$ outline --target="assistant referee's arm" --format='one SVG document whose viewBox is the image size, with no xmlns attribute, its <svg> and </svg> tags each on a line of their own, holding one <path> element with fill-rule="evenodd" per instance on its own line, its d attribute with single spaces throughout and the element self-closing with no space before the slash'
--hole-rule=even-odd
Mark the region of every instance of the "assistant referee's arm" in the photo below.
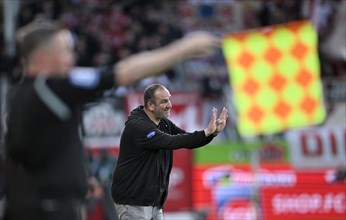
<svg viewBox="0 0 346 220">
<path fill-rule="evenodd" d="M 220 46 L 220 39 L 217 37 L 207 32 L 196 31 L 168 45 L 151 51 L 143 52 L 130 56 L 120 61 L 114 65 L 113 71 L 116 75 L 116 81 L 117 85 L 128 85 L 146 77 L 159 74 L 164 70 L 177 63 L 180 61 L 187 59 L 196 55 L 204 54 L 212 52 Z"/>
</svg>

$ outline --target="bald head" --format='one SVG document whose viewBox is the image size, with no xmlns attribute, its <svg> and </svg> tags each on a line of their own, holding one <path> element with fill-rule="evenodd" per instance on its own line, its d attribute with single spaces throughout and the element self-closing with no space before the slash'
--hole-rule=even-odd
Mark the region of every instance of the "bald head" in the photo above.
<svg viewBox="0 0 346 220">
<path fill-rule="evenodd" d="M 144 106 L 147 106 L 149 102 L 154 103 L 155 103 L 156 96 L 155 95 L 156 91 L 160 89 L 165 89 L 167 88 L 160 84 L 153 84 L 151 85 L 150 85 L 145 89 L 144 94 Z"/>
</svg>

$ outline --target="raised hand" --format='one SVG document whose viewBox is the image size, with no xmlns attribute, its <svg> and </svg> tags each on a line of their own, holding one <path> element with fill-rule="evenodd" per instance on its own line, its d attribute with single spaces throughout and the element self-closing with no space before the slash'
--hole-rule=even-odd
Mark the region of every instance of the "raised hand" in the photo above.
<svg viewBox="0 0 346 220">
<path fill-rule="evenodd" d="M 205 31 L 194 31 L 184 37 L 181 41 L 186 52 L 185 53 L 186 55 L 191 56 L 200 55 L 204 55 L 209 54 L 215 52 L 217 48 L 219 48 L 221 44 L 221 40 L 220 37 L 218 37 L 212 34 Z"/>
<path fill-rule="evenodd" d="M 215 136 L 222 131 L 223 131 L 226 125 L 227 118 L 228 116 L 227 112 L 228 112 L 226 108 L 224 107 L 218 119 L 216 119 L 217 115 L 217 109 L 214 107 L 213 106 L 212 113 L 212 117 L 206 129 L 204 129 L 206 137 L 207 136 L 213 135 Z"/>
<path fill-rule="evenodd" d="M 224 130 L 228 116 L 228 110 L 224 107 L 219 117 L 216 121 L 216 129 L 214 134 L 217 134 Z"/>
<path fill-rule="evenodd" d="M 216 119 L 217 109 L 214 107 L 213 106 L 212 113 L 212 117 L 209 123 L 207 128 L 205 130 L 204 128 L 205 136 L 207 137 L 214 133 L 216 130 Z"/>
</svg>

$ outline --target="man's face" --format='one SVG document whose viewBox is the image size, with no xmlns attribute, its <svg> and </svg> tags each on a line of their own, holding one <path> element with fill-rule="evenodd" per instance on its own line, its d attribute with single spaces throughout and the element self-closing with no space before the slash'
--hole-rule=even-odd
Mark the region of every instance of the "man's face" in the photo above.
<svg viewBox="0 0 346 220">
<path fill-rule="evenodd" d="M 49 55 L 47 58 L 47 63 L 48 61 L 50 68 L 51 66 L 51 74 L 57 74 L 61 75 L 61 74 L 65 75 L 70 72 L 75 63 L 75 58 L 73 48 L 72 36 L 70 32 L 65 30 L 66 31 L 61 31 L 56 34 L 53 38 L 50 46 L 48 51 Z"/>
<path fill-rule="evenodd" d="M 158 119 L 163 118 L 168 118 L 170 115 L 170 111 L 172 107 L 172 105 L 170 99 L 171 95 L 169 91 L 167 89 L 163 88 L 159 88 L 155 93 L 156 100 L 155 100 L 153 112 L 154 116 Z"/>
</svg>

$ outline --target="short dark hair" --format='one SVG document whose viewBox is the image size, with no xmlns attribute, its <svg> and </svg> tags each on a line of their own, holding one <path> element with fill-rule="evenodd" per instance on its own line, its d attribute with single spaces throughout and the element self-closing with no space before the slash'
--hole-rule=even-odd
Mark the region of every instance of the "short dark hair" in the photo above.
<svg viewBox="0 0 346 220">
<path fill-rule="evenodd" d="M 150 102 L 154 103 L 156 98 L 155 93 L 158 89 L 165 89 L 165 87 L 163 85 L 159 84 L 152 84 L 150 85 L 145 89 L 144 94 L 144 105 L 146 108 L 149 102 Z"/>
<path fill-rule="evenodd" d="M 40 20 L 38 21 L 34 21 L 25 26 L 24 26 L 17 30 L 16 35 L 17 44 L 21 58 L 28 59 L 32 53 L 50 41 L 53 36 L 58 32 L 63 29 L 57 24 L 49 21 L 44 21 Z"/>
</svg>

